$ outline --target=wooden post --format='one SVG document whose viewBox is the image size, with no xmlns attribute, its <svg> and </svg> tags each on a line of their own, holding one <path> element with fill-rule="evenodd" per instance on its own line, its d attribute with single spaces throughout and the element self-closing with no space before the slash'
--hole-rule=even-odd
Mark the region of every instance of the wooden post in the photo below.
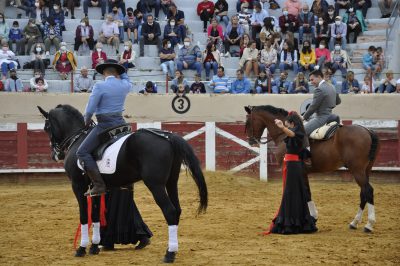
<svg viewBox="0 0 400 266">
<path fill-rule="evenodd" d="M 206 161 L 205 166 L 207 171 L 215 171 L 216 169 L 216 129 L 215 122 L 206 122 L 205 127 L 205 138 L 206 150 L 205 148 L 206 154 Z"/>
<path fill-rule="evenodd" d="M 169 86 L 168 81 L 168 77 L 169 77 L 167 73 L 166 76 L 166 93 L 168 93 L 168 84 Z"/>
<path fill-rule="evenodd" d="M 18 123 L 17 126 L 17 167 L 21 169 L 25 169 L 28 168 L 28 153 L 27 132 L 27 123 Z"/>
<path fill-rule="evenodd" d="M 268 148 L 267 143 L 263 144 L 260 144 L 260 150 L 259 157 L 260 155 L 260 160 L 259 167 L 260 165 L 259 174 L 260 180 L 263 181 L 267 182 L 268 180 Z M 264 131 L 262 135 L 262 137 L 267 137 L 267 129 L 264 129 Z"/>
<path fill-rule="evenodd" d="M 73 93 L 74 93 L 74 80 L 73 75 L 74 77 L 73 72 L 72 70 L 71 72 L 71 81 L 70 92 Z"/>
</svg>

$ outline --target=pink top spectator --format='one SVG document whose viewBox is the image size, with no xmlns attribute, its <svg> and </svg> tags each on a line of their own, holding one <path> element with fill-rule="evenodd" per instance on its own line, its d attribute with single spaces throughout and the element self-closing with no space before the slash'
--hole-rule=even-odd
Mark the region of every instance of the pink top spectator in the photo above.
<svg viewBox="0 0 400 266">
<path fill-rule="evenodd" d="M 315 50 L 316 60 L 318 63 L 319 58 L 323 56 L 325 56 L 325 62 L 330 62 L 331 60 L 331 55 L 329 49 L 325 48 L 324 49 L 316 48 Z"/>
<path fill-rule="evenodd" d="M 284 8 L 285 6 L 288 10 L 288 13 L 293 15 L 297 17 L 302 7 L 302 2 L 299 0 L 286 0 L 284 3 Z"/>
<path fill-rule="evenodd" d="M 217 28 L 216 28 L 218 32 L 219 36 L 222 40 L 224 40 L 223 27 L 221 25 L 217 25 Z M 212 25 L 209 25 L 207 29 L 207 36 L 210 36 L 212 29 Z"/>
</svg>

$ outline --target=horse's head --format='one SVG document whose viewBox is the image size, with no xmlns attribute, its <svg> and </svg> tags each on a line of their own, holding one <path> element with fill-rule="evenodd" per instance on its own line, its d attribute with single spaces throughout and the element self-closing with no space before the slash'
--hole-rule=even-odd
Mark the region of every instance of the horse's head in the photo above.
<svg viewBox="0 0 400 266">
<path fill-rule="evenodd" d="M 68 105 L 59 105 L 55 108 L 47 112 L 39 106 L 37 106 L 41 114 L 45 117 L 45 121 L 44 130 L 48 135 L 50 140 L 50 144 L 52 151 L 51 158 L 56 161 L 63 160 L 65 156 L 64 152 L 65 146 L 65 141 L 71 134 L 84 126 L 83 117 L 76 109 Z"/>
<path fill-rule="evenodd" d="M 275 119 L 283 119 L 289 114 L 284 109 L 278 108 L 268 105 L 265 106 L 248 106 L 244 107 L 245 111 L 247 112 L 246 119 L 245 131 L 247 135 L 248 139 L 248 143 L 252 146 L 258 144 L 267 143 L 264 141 L 262 141 L 262 135 L 266 127 L 272 140 L 277 141 L 279 136 L 282 132 L 275 124 Z"/>
</svg>

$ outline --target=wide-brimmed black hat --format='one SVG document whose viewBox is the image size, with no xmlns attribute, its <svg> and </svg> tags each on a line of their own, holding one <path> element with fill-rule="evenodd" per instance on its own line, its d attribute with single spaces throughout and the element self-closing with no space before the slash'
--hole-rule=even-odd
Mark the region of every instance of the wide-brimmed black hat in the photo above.
<svg viewBox="0 0 400 266">
<path fill-rule="evenodd" d="M 126 72 L 126 71 L 125 67 L 119 64 L 118 61 L 111 59 L 107 59 L 104 63 L 98 64 L 95 69 L 98 73 L 103 74 L 103 72 L 105 68 L 111 67 L 115 68 L 119 75 L 120 75 Z"/>
</svg>

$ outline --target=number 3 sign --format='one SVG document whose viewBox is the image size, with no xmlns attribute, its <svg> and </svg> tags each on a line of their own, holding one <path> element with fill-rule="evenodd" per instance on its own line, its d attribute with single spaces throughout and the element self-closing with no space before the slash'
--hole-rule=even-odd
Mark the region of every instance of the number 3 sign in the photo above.
<svg viewBox="0 0 400 266">
<path fill-rule="evenodd" d="M 187 112 L 190 108 L 191 104 L 189 98 L 185 95 L 177 95 L 173 98 L 172 103 L 172 108 L 175 112 L 179 114 L 183 114 Z"/>
</svg>

